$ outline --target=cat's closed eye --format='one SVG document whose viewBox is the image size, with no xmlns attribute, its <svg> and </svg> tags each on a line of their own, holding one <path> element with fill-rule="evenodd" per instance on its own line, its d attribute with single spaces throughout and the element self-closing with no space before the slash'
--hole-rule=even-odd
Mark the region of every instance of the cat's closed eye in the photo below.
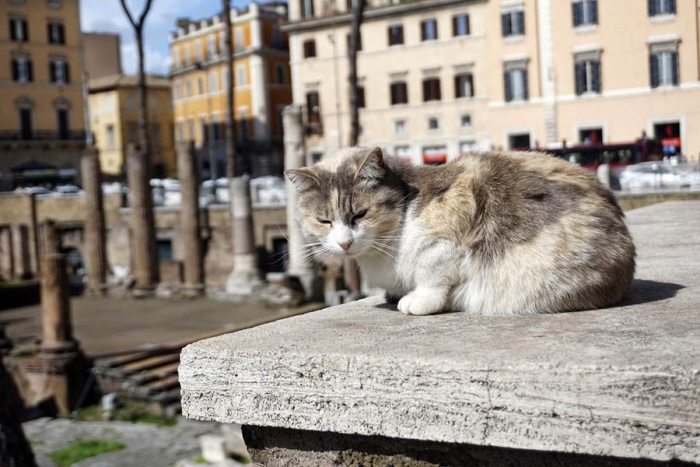
<svg viewBox="0 0 700 467">
<path fill-rule="evenodd" d="M 353 224 L 358 220 L 364 217 L 367 213 L 368 209 L 364 209 L 360 211 L 352 217 L 352 222 Z"/>
<path fill-rule="evenodd" d="M 319 223 L 323 224 L 332 225 L 332 222 L 329 220 L 319 218 L 316 219 Z"/>
</svg>

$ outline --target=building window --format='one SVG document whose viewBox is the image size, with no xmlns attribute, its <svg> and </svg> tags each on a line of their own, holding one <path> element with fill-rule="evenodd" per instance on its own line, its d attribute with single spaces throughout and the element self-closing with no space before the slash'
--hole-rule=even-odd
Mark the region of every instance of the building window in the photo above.
<svg viewBox="0 0 700 467">
<path fill-rule="evenodd" d="M 304 53 L 304 58 L 309 58 L 316 57 L 316 44 L 314 39 L 312 39 L 304 41 L 303 45 Z"/>
<path fill-rule="evenodd" d="M 439 78 L 428 78 L 423 81 L 423 102 L 433 101 L 437 101 L 441 100 L 441 93 L 440 82 Z"/>
<path fill-rule="evenodd" d="M 362 49 L 362 36 L 361 32 L 358 36 L 357 51 L 361 51 Z M 348 52 L 350 51 L 351 39 L 351 33 L 348 33 L 346 37 L 347 41 L 347 48 Z"/>
<path fill-rule="evenodd" d="M 513 64 L 507 66 L 504 75 L 505 98 L 506 102 L 519 101 L 524 101 L 528 99 L 528 82 L 527 69 L 525 64 Z"/>
<path fill-rule="evenodd" d="M 176 130 L 176 135 L 177 141 L 183 141 L 184 139 L 184 125 L 182 121 L 178 121 L 177 123 Z"/>
<path fill-rule="evenodd" d="M 284 65 L 278 62 L 275 66 L 275 75 L 276 83 L 279 84 L 285 84 L 286 82 L 286 74 Z"/>
<path fill-rule="evenodd" d="M 228 89 L 229 85 L 229 77 L 228 70 L 229 69 L 225 68 L 221 70 L 221 75 L 222 89 L 224 90 Z"/>
<path fill-rule="evenodd" d="M 460 126 L 463 128 L 467 128 L 471 127 L 472 124 L 471 119 L 471 115 L 469 114 L 465 114 L 460 117 Z"/>
<path fill-rule="evenodd" d="M 404 43 L 403 26 L 401 25 L 393 25 L 388 28 L 388 40 L 389 46 L 400 45 Z"/>
<path fill-rule="evenodd" d="M 411 153 L 410 146 L 396 146 L 394 152 L 395 156 L 407 162 L 411 162 L 412 156 L 411 158 Z"/>
<path fill-rule="evenodd" d="M 509 149 L 514 150 L 526 150 L 531 147 L 530 138 L 530 133 L 523 133 L 521 134 L 510 134 L 508 138 Z"/>
<path fill-rule="evenodd" d="M 249 135 L 249 131 L 248 118 L 247 109 L 239 108 L 239 126 L 241 138 L 244 141 L 248 139 Z"/>
<path fill-rule="evenodd" d="M 524 11 L 522 8 L 501 12 L 502 26 L 502 33 L 503 37 L 517 36 L 525 34 Z"/>
<path fill-rule="evenodd" d="M 182 97 L 182 87 L 180 83 L 176 83 L 173 88 L 173 92 L 174 100 L 180 100 Z"/>
<path fill-rule="evenodd" d="M 179 49 L 174 47 L 171 52 L 172 58 L 172 65 L 173 69 L 175 69 L 180 68 L 181 64 L 180 65 L 180 60 Z"/>
<path fill-rule="evenodd" d="M 314 7 L 313 0 L 301 0 L 300 2 L 301 10 L 301 14 L 302 18 L 312 18 L 314 15 Z"/>
<path fill-rule="evenodd" d="M 197 80 L 197 93 L 198 95 L 202 95 L 204 92 L 204 80 L 202 77 L 198 77 Z"/>
<path fill-rule="evenodd" d="M 69 67 L 67 62 L 61 61 L 51 61 L 50 64 L 50 82 L 58 84 L 65 84 L 70 82 L 69 71 Z"/>
<path fill-rule="evenodd" d="M 115 149 L 115 132 L 114 125 L 109 123 L 106 127 L 107 143 L 107 148 L 111 150 Z"/>
<path fill-rule="evenodd" d="M 395 82 L 390 85 L 391 101 L 391 105 L 397 105 L 404 104 L 408 103 L 407 86 L 406 82 Z"/>
<path fill-rule="evenodd" d="M 212 59 L 212 58 L 217 56 L 218 54 L 216 39 L 216 35 L 209 35 L 207 38 L 208 50 L 209 58 Z"/>
<path fill-rule="evenodd" d="M 598 24 L 598 17 L 597 0 L 577 0 L 572 3 L 573 13 L 573 21 L 574 27 L 577 27 L 585 25 L 594 25 Z"/>
<path fill-rule="evenodd" d="M 33 65 L 31 60 L 24 58 L 17 58 L 12 60 L 12 65 L 13 81 L 20 82 L 20 83 L 31 82 L 33 81 Z"/>
<path fill-rule="evenodd" d="M 446 163 L 447 159 L 447 150 L 446 146 L 428 146 L 423 148 L 423 162 L 428 165 L 440 165 Z"/>
<path fill-rule="evenodd" d="M 676 0 L 648 0 L 648 12 L 650 17 L 661 15 L 672 15 L 676 13 Z"/>
<path fill-rule="evenodd" d="M 277 49 L 284 48 L 284 42 L 282 33 L 281 29 L 279 25 L 275 25 L 273 28 L 273 33 L 272 46 Z"/>
<path fill-rule="evenodd" d="M 137 122 L 130 121 L 126 123 L 125 127 L 126 133 L 126 140 L 127 144 L 136 144 L 139 139 L 139 126 Z"/>
<path fill-rule="evenodd" d="M 650 55 L 650 79 L 652 88 L 656 88 L 662 86 L 677 86 L 679 83 L 678 50 L 665 50 L 670 47 L 658 47 L 660 48 L 652 47 Z"/>
<path fill-rule="evenodd" d="M 421 21 L 421 40 L 424 41 L 434 40 L 438 39 L 438 35 L 437 22 L 435 19 L 430 19 L 428 20 Z"/>
<path fill-rule="evenodd" d="M 195 134 L 195 123 L 194 118 L 190 118 L 188 121 L 188 136 L 190 141 L 194 141 L 196 139 Z"/>
<path fill-rule="evenodd" d="M 186 96 L 188 98 L 192 97 L 192 85 L 191 80 L 188 80 L 185 82 L 185 86 Z"/>
<path fill-rule="evenodd" d="M 404 134 L 406 131 L 406 121 L 404 120 L 396 120 L 394 123 L 394 133 L 397 134 Z"/>
<path fill-rule="evenodd" d="M 320 106 L 319 95 L 317 91 L 313 91 L 306 94 L 307 116 L 307 122 L 310 124 L 319 124 L 321 120 L 320 111 Z"/>
<path fill-rule="evenodd" d="M 247 85 L 246 71 L 245 66 L 241 65 L 240 64 L 237 68 L 237 73 L 236 78 L 237 82 L 237 86 L 243 86 Z"/>
<path fill-rule="evenodd" d="M 28 27 L 27 20 L 19 18 L 10 18 L 9 22 L 10 36 L 11 40 L 17 42 L 29 42 L 29 32 Z"/>
<path fill-rule="evenodd" d="M 54 44 L 65 44 L 65 34 L 64 25 L 59 22 L 49 22 L 47 26 L 48 32 L 48 39 L 49 43 Z"/>
<path fill-rule="evenodd" d="M 65 140 L 69 139 L 69 125 L 68 110 L 63 108 L 57 110 L 57 118 L 58 136 L 60 140 Z"/>
<path fill-rule="evenodd" d="M 435 117 L 432 117 L 428 119 L 428 129 L 431 130 L 438 130 L 439 128 L 439 119 Z"/>
<path fill-rule="evenodd" d="M 362 86 L 358 86 L 357 89 L 357 107 L 360 108 L 365 108 L 365 88 Z"/>
<path fill-rule="evenodd" d="M 219 44 L 219 48 L 222 54 L 225 54 L 228 49 L 226 45 L 226 36 L 223 32 L 218 36 Z"/>
<path fill-rule="evenodd" d="M 469 16 L 466 14 L 461 14 L 453 17 L 453 36 L 465 36 L 470 34 L 470 27 Z"/>
<path fill-rule="evenodd" d="M 214 93 L 218 91 L 218 85 L 217 74 L 214 72 L 210 72 L 209 75 L 209 91 L 210 93 Z"/>
<path fill-rule="evenodd" d="M 57 9 L 61 7 L 61 0 L 47 0 L 47 5 L 51 8 Z"/>
<path fill-rule="evenodd" d="M 203 60 L 202 47 L 201 41 L 196 41 L 194 45 L 195 49 L 195 61 L 200 64 Z"/>
<path fill-rule="evenodd" d="M 31 108 L 22 108 L 19 110 L 20 126 L 20 136 L 22 140 L 29 140 L 33 139 L 33 112 Z"/>
<path fill-rule="evenodd" d="M 166 261 L 170 261 L 174 259 L 173 253 L 173 249 L 172 240 L 167 239 L 163 240 L 158 239 L 156 243 L 157 249 L 157 256 L 158 262 Z"/>
<path fill-rule="evenodd" d="M 244 29 L 239 28 L 235 29 L 235 33 L 234 46 L 236 51 L 239 51 L 244 49 L 245 45 L 243 30 Z"/>
<path fill-rule="evenodd" d="M 479 148 L 478 143 L 475 141 L 465 141 L 460 143 L 460 156 L 464 156 L 472 152 L 478 152 Z"/>
<path fill-rule="evenodd" d="M 463 73 L 455 76 L 455 97 L 457 98 L 474 97 L 473 79 L 473 75 L 470 73 Z"/>
<path fill-rule="evenodd" d="M 184 54 L 185 64 L 186 66 L 190 66 L 191 64 L 191 51 L 189 46 L 185 44 L 184 49 Z"/>
<path fill-rule="evenodd" d="M 593 58 L 581 58 L 576 60 L 575 67 L 575 78 L 576 94 L 581 95 L 587 93 L 601 93 L 601 63 L 599 59 Z"/>
<path fill-rule="evenodd" d="M 584 129 L 579 129 L 579 140 L 582 144 L 587 145 L 594 145 L 603 143 L 603 128 L 586 128 Z"/>
</svg>

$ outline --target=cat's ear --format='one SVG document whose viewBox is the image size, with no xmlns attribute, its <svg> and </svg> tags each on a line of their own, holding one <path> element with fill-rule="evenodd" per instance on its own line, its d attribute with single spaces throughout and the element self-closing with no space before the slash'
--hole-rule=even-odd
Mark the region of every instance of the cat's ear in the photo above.
<svg viewBox="0 0 700 467">
<path fill-rule="evenodd" d="M 308 168 L 302 168 L 300 169 L 291 169 L 284 172 L 287 177 L 293 185 L 296 191 L 299 193 L 321 186 L 316 172 L 312 169 Z"/>
<path fill-rule="evenodd" d="M 355 175 L 355 179 L 381 179 L 385 173 L 385 168 L 382 150 L 378 147 L 376 147 L 366 155 L 359 165 Z"/>
</svg>

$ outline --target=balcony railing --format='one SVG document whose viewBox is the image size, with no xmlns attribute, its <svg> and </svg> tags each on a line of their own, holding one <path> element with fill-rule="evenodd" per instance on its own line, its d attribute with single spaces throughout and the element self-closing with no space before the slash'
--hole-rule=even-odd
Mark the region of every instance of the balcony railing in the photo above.
<svg viewBox="0 0 700 467">
<path fill-rule="evenodd" d="M 69 131 L 65 132 L 57 131 L 35 131 L 30 134 L 24 133 L 20 131 L 0 131 L 0 141 L 13 141 L 40 142 L 63 141 L 81 141 L 85 140 L 86 135 L 85 131 Z"/>
</svg>

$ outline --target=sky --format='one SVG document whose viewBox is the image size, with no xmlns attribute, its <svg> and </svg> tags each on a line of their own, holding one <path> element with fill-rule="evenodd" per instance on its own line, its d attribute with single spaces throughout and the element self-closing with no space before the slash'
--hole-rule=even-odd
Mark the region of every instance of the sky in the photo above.
<svg viewBox="0 0 700 467">
<path fill-rule="evenodd" d="M 176 19 L 184 17 L 198 19 L 209 17 L 221 11 L 221 0 L 153 0 L 152 6 L 146 20 L 145 31 L 145 65 L 147 73 L 168 74 L 170 60 L 168 42 L 169 33 L 175 30 Z M 122 9 L 120 0 L 80 0 L 81 10 L 81 24 L 84 32 L 106 32 L 119 33 L 121 37 L 122 57 L 122 67 L 125 74 L 135 74 L 137 70 L 137 51 L 132 27 Z M 127 0 L 127 4 L 136 20 L 142 10 L 146 0 Z M 234 7 L 241 8 L 247 4 L 248 0 L 231 0 Z"/>
</svg>

